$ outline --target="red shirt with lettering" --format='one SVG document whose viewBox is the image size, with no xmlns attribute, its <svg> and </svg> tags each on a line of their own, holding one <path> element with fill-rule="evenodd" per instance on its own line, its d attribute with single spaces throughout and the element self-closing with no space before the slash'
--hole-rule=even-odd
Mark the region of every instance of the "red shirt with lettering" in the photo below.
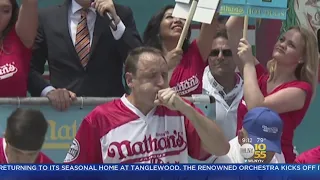
<svg viewBox="0 0 320 180">
<path fill-rule="evenodd" d="M 202 78 L 204 70 L 207 64 L 203 60 L 198 47 L 197 42 L 195 39 L 190 45 L 187 51 L 187 52 L 184 53 L 181 61 L 174 70 L 169 84 L 179 95 L 184 96 L 189 96 L 193 94 L 201 94 L 202 92 Z"/>
<path fill-rule="evenodd" d="M 318 146 L 314 148 L 304 152 L 297 157 L 294 162 L 298 164 L 320 164 L 320 146 Z"/>
<path fill-rule="evenodd" d="M 0 138 L 0 164 L 8 164 L 7 155 L 6 157 L 5 151 L 6 143 L 4 138 Z M 51 159 L 41 152 L 40 152 L 37 158 L 34 163 L 37 164 L 52 164 L 54 163 Z"/>
<path fill-rule="evenodd" d="M 122 98 L 96 107 L 82 122 L 65 159 L 65 163 L 83 164 L 88 163 L 181 163 L 188 163 L 188 155 L 195 159 L 206 160 L 210 155 L 201 149 L 201 141 L 198 134 L 190 121 L 183 115 L 179 112 L 170 110 L 163 106 L 156 107 L 146 115 L 142 113 L 129 102 L 125 95 Z"/>
<path fill-rule="evenodd" d="M 294 131 L 302 121 L 307 111 L 311 101 L 312 95 L 312 86 L 308 83 L 301 81 L 297 80 L 285 83 L 279 86 L 270 93 L 267 93 L 267 83 L 269 75 L 259 63 L 256 67 L 256 71 L 257 73 L 259 86 L 262 93 L 265 97 L 286 88 L 294 87 L 302 89 L 306 92 L 306 100 L 304 105 L 302 109 L 294 111 L 287 112 L 285 113 L 281 113 L 280 116 L 282 119 L 284 124 L 283 131 L 282 140 L 281 138 L 282 151 L 285 157 L 287 163 L 293 163 L 296 157 L 293 148 L 293 143 Z M 240 130 L 242 127 L 243 119 L 248 110 L 247 109 L 244 99 L 239 103 L 237 120 L 237 130 Z"/>
<path fill-rule="evenodd" d="M 27 94 L 27 81 L 29 70 L 29 66 L 31 58 L 31 49 L 26 48 L 16 33 L 14 26 L 4 39 L 2 48 L 0 51 L 0 97 L 25 97 Z"/>
</svg>

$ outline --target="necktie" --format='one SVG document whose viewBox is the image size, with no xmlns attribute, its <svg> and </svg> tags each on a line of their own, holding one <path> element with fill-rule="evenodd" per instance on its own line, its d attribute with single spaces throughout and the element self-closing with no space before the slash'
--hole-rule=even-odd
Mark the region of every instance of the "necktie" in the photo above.
<svg viewBox="0 0 320 180">
<path fill-rule="evenodd" d="M 77 29 L 75 46 L 76 52 L 77 52 L 82 65 L 85 68 L 87 64 L 89 59 L 90 49 L 90 37 L 88 28 L 87 23 L 87 15 L 88 11 L 83 9 L 81 9 L 81 18 L 78 24 Z"/>
</svg>

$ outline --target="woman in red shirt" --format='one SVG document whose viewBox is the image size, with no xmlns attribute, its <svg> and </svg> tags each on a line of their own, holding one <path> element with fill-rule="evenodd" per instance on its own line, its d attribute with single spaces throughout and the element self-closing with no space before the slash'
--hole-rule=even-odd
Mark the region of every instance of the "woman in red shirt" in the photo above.
<svg viewBox="0 0 320 180">
<path fill-rule="evenodd" d="M 281 142 L 284 155 L 287 163 L 293 163 L 295 159 L 295 155 L 293 149 L 293 143 L 294 131 L 301 122 L 305 115 L 310 104 L 312 97 L 316 92 L 319 62 L 318 55 L 318 47 L 316 38 L 312 32 L 302 27 L 292 27 L 285 33 L 281 37 L 275 45 L 271 60 L 268 63 L 268 72 L 265 71 L 252 54 L 251 46 L 246 39 L 241 39 L 238 47 L 239 63 L 239 69 L 243 71 L 244 85 L 244 100 L 239 104 L 238 113 L 238 131 L 242 126 L 242 120 L 247 111 L 256 107 L 267 107 L 279 113 L 284 123 L 283 133 Z M 267 127 L 262 127 L 266 129 Z"/>
<path fill-rule="evenodd" d="M 163 51 L 167 58 L 170 70 L 169 71 L 169 78 L 170 80 L 169 85 L 174 88 L 176 92 L 183 96 L 188 96 L 192 94 L 202 94 L 202 78 L 204 70 L 207 64 L 207 59 L 211 51 L 211 47 L 218 23 L 217 19 L 215 17 L 211 24 L 202 24 L 199 36 L 196 40 L 189 44 L 191 33 L 191 28 L 183 44 L 182 50 L 176 49 L 185 21 L 185 20 L 173 17 L 172 14 L 174 6 L 170 5 L 165 7 L 159 12 L 151 18 L 145 30 L 143 38 L 145 44 L 149 46 L 154 47 Z"/>
<path fill-rule="evenodd" d="M 0 3 L 0 97 L 25 97 L 27 93 L 27 79 L 29 71 L 29 64 L 31 56 L 31 49 L 37 33 L 38 20 L 37 5 L 37 0 L 23 0 L 20 8 L 15 0 L 2 0 Z"/>
</svg>

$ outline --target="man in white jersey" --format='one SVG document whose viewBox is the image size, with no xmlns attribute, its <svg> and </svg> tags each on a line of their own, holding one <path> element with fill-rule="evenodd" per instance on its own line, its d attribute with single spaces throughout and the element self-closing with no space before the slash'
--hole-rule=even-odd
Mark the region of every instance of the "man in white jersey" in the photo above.
<svg viewBox="0 0 320 180">
<path fill-rule="evenodd" d="M 83 120 L 67 155 L 65 159 L 65 163 L 188 163 L 188 155 L 196 159 L 207 159 L 209 154 L 224 155 L 229 151 L 229 144 L 219 127 L 211 120 L 204 116 L 189 103 L 185 101 L 180 97 L 169 87 L 168 80 L 168 66 L 161 52 L 153 48 L 145 47 L 140 47 L 132 51 L 126 60 L 125 67 L 125 76 L 126 82 L 131 90 L 131 95 L 125 95 L 120 99 L 98 106 Z"/>
<path fill-rule="evenodd" d="M 222 156 L 218 157 L 211 157 L 211 162 L 216 163 L 285 163 L 284 155 L 281 150 L 281 137 L 283 129 L 283 124 L 282 120 L 278 114 L 270 109 L 263 107 L 258 107 L 251 110 L 245 115 L 244 119 L 243 128 L 239 131 L 238 136 L 230 141 L 230 149 L 227 155 Z M 246 151 L 244 151 L 254 147 L 254 151 L 251 154 Z"/>
</svg>

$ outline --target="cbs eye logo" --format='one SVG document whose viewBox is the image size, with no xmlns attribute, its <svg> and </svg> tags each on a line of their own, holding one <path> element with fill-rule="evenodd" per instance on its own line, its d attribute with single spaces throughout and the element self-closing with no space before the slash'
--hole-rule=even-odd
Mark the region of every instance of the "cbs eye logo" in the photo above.
<svg viewBox="0 0 320 180">
<path fill-rule="evenodd" d="M 266 145 L 264 144 L 254 144 L 254 146 L 250 144 L 246 143 L 247 144 L 243 144 L 240 149 L 240 153 L 244 158 L 248 159 L 253 157 L 255 159 L 265 159 L 266 157 Z"/>
</svg>

